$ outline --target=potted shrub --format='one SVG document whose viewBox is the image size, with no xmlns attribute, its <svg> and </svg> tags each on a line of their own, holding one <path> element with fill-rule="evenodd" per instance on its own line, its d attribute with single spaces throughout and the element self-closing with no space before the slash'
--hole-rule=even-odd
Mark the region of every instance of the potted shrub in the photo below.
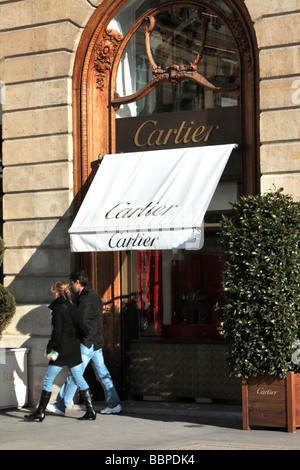
<svg viewBox="0 0 300 470">
<path fill-rule="evenodd" d="M 0 409 L 13 407 L 24 406 L 27 402 L 27 364 L 26 353 L 29 351 L 25 348 L 13 348 L 15 349 L 2 348 L 0 342 Z M 0 339 L 1 341 L 2 334 L 9 324 L 16 310 L 16 304 L 14 296 L 0 283 Z M 4 252 L 4 242 L 0 236 L 0 265 L 2 264 Z"/>
<path fill-rule="evenodd" d="M 229 363 L 232 375 L 242 378 L 243 420 L 243 428 L 248 429 L 252 426 L 284 427 L 294 432 L 300 424 L 300 401 L 298 411 L 295 396 L 295 389 L 299 396 L 300 384 L 300 374 L 296 373 L 298 365 L 294 359 L 298 352 L 292 346 L 299 336 L 300 274 L 300 205 L 293 202 L 291 196 L 283 194 L 281 189 L 261 195 L 243 197 L 232 203 L 232 215 L 223 218 L 221 224 L 220 243 L 223 249 L 223 258 L 224 264 L 222 281 L 225 298 L 225 303 L 222 314 L 222 332 L 227 342 Z"/>
<path fill-rule="evenodd" d="M 7 327 L 16 311 L 16 304 L 14 296 L 0 283 L 0 340 L 3 331 Z M 0 267 L 2 264 L 4 253 L 4 243 L 2 238 L 0 236 Z"/>
</svg>

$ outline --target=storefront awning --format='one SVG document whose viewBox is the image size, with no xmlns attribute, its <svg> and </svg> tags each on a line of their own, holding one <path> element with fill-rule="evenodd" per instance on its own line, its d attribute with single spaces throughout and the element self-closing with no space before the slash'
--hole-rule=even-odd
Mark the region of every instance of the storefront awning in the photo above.
<svg viewBox="0 0 300 470">
<path fill-rule="evenodd" d="M 230 155 L 236 144 L 214 146 L 113 154 L 104 156 L 103 160 L 69 231 L 71 239 L 71 251 L 80 252 L 134 250 L 165 249 L 183 248 L 188 249 L 200 249 L 203 244 L 203 219 Z"/>
</svg>

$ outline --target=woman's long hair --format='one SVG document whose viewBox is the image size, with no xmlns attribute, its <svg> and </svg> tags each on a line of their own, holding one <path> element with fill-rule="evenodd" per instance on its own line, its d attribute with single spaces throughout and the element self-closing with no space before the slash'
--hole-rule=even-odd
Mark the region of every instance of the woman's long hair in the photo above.
<svg viewBox="0 0 300 470">
<path fill-rule="evenodd" d="M 51 286 L 51 292 L 54 293 L 58 293 L 58 295 L 62 297 L 66 300 L 70 302 L 71 302 L 71 294 L 70 290 L 69 285 L 68 283 L 62 281 L 58 281 Z"/>
</svg>

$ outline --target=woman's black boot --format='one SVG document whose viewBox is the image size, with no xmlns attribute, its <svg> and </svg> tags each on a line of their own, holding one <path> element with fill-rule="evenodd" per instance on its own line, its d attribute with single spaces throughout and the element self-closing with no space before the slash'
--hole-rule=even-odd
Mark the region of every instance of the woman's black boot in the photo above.
<svg viewBox="0 0 300 470">
<path fill-rule="evenodd" d="M 24 418 L 25 420 L 32 421 L 39 420 L 37 421 L 42 422 L 44 420 L 45 416 L 45 410 L 47 406 L 51 396 L 51 392 L 50 392 L 43 390 L 42 391 L 40 400 L 39 405 L 36 411 L 29 415 L 25 415 Z"/>
<path fill-rule="evenodd" d="M 96 413 L 95 413 L 92 401 L 92 397 L 89 389 L 85 389 L 87 390 L 81 391 L 82 398 L 83 396 L 84 403 L 86 407 L 86 411 L 85 415 L 80 418 L 77 419 L 81 420 L 91 420 L 89 419 L 95 420 L 96 418 Z"/>
</svg>

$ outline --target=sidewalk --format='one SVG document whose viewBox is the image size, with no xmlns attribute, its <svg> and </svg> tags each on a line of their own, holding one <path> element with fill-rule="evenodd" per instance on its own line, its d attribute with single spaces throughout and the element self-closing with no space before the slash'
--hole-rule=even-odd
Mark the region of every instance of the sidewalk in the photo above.
<svg viewBox="0 0 300 470">
<path fill-rule="evenodd" d="M 83 410 L 79 405 L 75 406 L 63 417 L 48 414 L 43 422 L 25 422 L 23 416 L 28 413 L 29 409 L 0 410 L 0 450 L 102 450 L 102 458 L 115 458 L 122 456 L 124 450 L 130 457 L 130 450 L 134 456 L 145 450 L 156 456 L 161 451 L 168 451 L 170 455 L 182 455 L 196 456 L 199 450 L 300 450 L 300 429 L 294 434 L 275 429 L 259 429 L 247 431 L 242 431 L 242 408 L 231 406 L 129 401 L 123 403 L 123 413 L 116 415 L 98 415 L 96 421 L 77 421 L 78 417 L 82 416 Z M 95 407 L 97 411 L 105 407 L 105 403 L 96 403 Z M 122 463 L 109 461 L 103 463 Z"/>
</svg>

